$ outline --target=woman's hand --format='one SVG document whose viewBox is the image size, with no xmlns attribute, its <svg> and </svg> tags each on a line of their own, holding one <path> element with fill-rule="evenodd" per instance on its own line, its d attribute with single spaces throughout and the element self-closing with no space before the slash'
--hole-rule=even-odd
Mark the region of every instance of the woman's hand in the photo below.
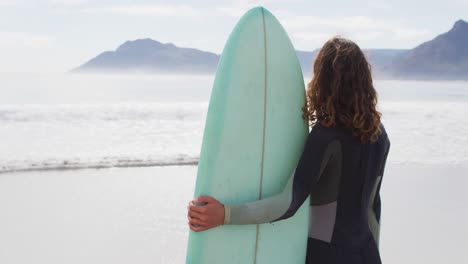
<svg viewBox="0 0 468 264">
<path fill-rule="evenodd" d="M 196 232 L 207 230 L 224 224 L 224 205 L 212 197 L 208 196 L 201 196 L 196 199 L 189 202 L 188 210 L 188 214 L 187 216 L 189 221 L 188 223 L 190 229 Z M 195 204 L 205 203 L 205 205 L 197 205 Z"/>
</svg>

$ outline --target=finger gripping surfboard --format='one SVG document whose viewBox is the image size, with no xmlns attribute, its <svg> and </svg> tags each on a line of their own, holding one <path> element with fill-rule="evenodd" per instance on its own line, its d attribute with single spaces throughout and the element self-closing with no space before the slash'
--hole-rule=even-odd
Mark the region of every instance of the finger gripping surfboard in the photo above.
<svg viewBox="0 0 468 264">
<path fill-rule="evenodd" d="M 223 203 L 234 204 L 253 201 L 279 193 L 283 188 L 298 162 L 303 149 L 308 132 L 307 124 L 302 119 L 302 107 L 305 101 L 305 93 L 303 76 L 295 51 L 285 31 L 275 17 L 268 11 L 260 6 L 249 11 L 241 18 L 228 39 L 219 62 L 209 104 L 195 188 L 195 197 L 202 195 L 213 196 Z M 308 202 L 307 200 L 293 218 L 277 222 L 258 225 L 227 225 L 197 233 L 190 231 L 186 262 L 190 264 L 229 264 L 292 263 L 303 264 L 305 260 L 308 222 Z"/>
</svg>

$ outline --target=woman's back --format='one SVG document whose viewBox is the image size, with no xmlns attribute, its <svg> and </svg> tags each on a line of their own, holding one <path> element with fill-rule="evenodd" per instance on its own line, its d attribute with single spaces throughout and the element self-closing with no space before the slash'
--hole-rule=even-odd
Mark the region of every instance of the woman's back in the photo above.
<svg viewBox="0 0 468 264">
<path fill-rule="evenodd" d="M 379 263 L 380 259 L 377 248 L 379 232 L 380 210 L 380 197 L 379 192 L 381 180 L 390 144 L 383 125 L 381 125 L 382 132 L 377 141 L 364 144 L 354 138 L 349 131 L 339 127 L 327 128 L 318 124 L 310 136 L 315 144 L 310 144 L 309 147 L 325 148 L 324 160 L 320 161 L 321 173 L 315 184 L 311 185 L 310 196 L 309 255 L 310 263 L 332 263 L 329 258 L 336 258 L 336 263 L 351 263 L 352 257 L 360 259 L 357 263 Z M 368 257 L 368 262 L 364 261 Z"/>
</svg>

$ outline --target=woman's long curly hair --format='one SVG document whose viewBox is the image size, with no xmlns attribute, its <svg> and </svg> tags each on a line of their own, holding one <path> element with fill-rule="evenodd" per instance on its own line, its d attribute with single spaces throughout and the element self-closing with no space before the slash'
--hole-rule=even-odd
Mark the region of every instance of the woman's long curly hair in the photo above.
<svg viewBox="0 0 468 264">
<path fill-rule="evenodd" d="M 331 127 L 340 126 L 351 131 L 353 136 L 359 139 L 362 143 L 371 142 L 375 142 L 381 132 L 380 125 L 381 114 L 376 110 L 377 100 L 377 94 L 373 84 L 371 73 L 371 68 L 359 46 L 349 40 L 339 37 L 334 37 L 326 42 L 316 57 L 314 64 L 314 76 L 307 89 L 307 100 L 303 110 L 305 119 L 309 121 L 312 127 L 319 123 L 326 127 Z"/>
</svg>

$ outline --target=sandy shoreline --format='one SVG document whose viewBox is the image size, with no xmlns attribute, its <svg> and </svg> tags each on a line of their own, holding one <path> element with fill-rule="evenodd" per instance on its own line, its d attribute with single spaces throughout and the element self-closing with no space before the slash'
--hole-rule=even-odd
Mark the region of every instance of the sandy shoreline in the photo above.
<svg viewBox="0 0 468 264">
<path fill-rule="evenodd" d="M 0 256 L 0 263 L 164 263 L 184 263 L 188 231 L 186 227 L 185 208 L 193 193 L 197 166 L 169 166 L 161 167 L 91 169 L 9 173 L 0 175 Z M 468 219 L 468 194 L 465 190 L 468 183 L 468 165 L 446 165 L 388 164 L 384 180 L 382 194 L 383 201 L 381 247 L 383 260 L 387 263 L 464 263 L 468 261 L 464 253 L 464 245 L 468 244 L 468 229 L 464 224 Z"/>
</svg>

